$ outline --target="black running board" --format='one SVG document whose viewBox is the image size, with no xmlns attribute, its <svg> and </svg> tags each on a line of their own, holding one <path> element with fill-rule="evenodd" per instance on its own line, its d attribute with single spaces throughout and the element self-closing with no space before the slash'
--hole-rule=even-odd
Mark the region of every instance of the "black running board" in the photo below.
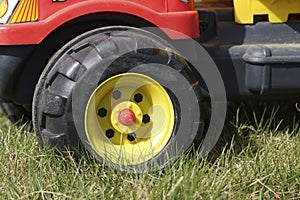
<svg viewBox="0 0 300 200">
<path fill-rule="evenodd" d="M 281 93 L 300 92 L 300 45 L 296 44 L 282 44 L 278 45 L 249 45 L 246 50 L 246 52 L 243 56 L 243 59 L 246 64 L 245 82 L 247 89 L 255 93 L 262 94 L 271 93 L 275 93 L 279 92 Z"/>
</svg>

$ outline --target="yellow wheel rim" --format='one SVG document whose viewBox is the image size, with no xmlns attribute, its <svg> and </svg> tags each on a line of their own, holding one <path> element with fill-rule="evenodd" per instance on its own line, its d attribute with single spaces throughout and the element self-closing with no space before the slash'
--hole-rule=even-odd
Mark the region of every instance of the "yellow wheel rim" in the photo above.
<svg viewBox="0 0 300 200">
<path fill-rule="evenodd" d="M 116 164 L 127 165 L 135 165 L 143 163 L 151 159 L 157 155 L 162 151 L 169 141 L 173 132 L 175 120 L 174 108 L 171 100 L 168 94 L 160 84 L 148 76 L 136 73 L 124 73 L 112 77 L 106 80 L 95 89 L 88 102 L 85 113 L 85 130 L 88 141 L 91 146 L 96 153 L 105 160 L 108 160 Z"/>
</svg>

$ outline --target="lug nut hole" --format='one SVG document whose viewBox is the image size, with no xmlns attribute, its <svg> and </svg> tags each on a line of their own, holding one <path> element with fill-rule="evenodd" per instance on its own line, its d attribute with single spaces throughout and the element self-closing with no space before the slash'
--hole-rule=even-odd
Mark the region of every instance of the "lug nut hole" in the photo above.
<svg viewBox="0 0 300 200">
<path fill-rule="evenodd" d="M 136 134 L 135 133 L 131 133 L 127 135 L 127 139 L 132 142 L 133 141 L 136 139 Z"/>
<path fill-rule="evenodd" d="M 145 123 L 145 124 L 150 122 L 150 116 L 147 114 L 143 115 L 143 117 L 142 122 Z"/>
<path fill-rule="evenodd" d="M 121 93 L 119 90 L 115 90 L 114 92 L 113 90 L 112 97 L 116 100 L 120 99 L 122 94 Z"/>
<path fill-rule="evenodd" d="M 138 93 L 139 94 L 135 94 L 134 97 L 134 101 L 137 103 L 139 103 L 143 101 L 143 97 L 142 94 Z"/>
<path fill-rule="evenodd" d="M 114 132 L 115 134 L 114 130 L 110 129 L 106 131 L 106 137 L 109 138 L 115 137 L 114 136 Z"/>
<path fill-rule="evenodd" d="M 107 114 L 107 110 L 104 108 L 100 108 L 98 111 L 98 116 L 102 117 L 102 118 L 106 116 Z"/>
</svg>

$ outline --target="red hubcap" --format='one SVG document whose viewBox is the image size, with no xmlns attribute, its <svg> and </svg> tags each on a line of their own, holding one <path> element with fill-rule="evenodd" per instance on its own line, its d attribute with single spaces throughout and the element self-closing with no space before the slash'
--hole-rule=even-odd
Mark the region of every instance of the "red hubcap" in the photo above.
<svg viewBox="0 0 300 200">
<path fill-rule="evenodd" d="M 130 125 L 134 124 L 135 120 L 135 115 L 133 111 L 129 109 L 125 109 L 123 110 L 119 113 L 119 117 L 118 118 L 120 123 L 126 126 L 130 126 Z"/>
</svg>

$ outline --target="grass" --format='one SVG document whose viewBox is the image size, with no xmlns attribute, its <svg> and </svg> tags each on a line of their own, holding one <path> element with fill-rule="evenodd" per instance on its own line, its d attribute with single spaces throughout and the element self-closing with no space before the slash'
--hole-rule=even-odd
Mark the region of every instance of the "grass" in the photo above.
<svg viewBox="0 0 300 200">
<path fill-rule="evenodd" d="M 0 199 L 300 199 L 300 134 L 298 122 L 292 117 L 288 120 L 281 117 L 277 108 L 261 109 L 258 113 L 246 110 L 250 108 L 241 106 L 230 119 L 231 120 L 218 146 L 211 155 L 206 158 L 201 158 L 197 152 L 188 156 L 183 156 L 163 171 L 146 174 L 128 174 L 112 170 L 95 161 L 83 158 L 76 164 L 68 152 L 57 156 L 50 148 L 42 151 L 37 143 L 34 135 L 24 129 L 14 127 L 0 114 Z"/>
</svg>

